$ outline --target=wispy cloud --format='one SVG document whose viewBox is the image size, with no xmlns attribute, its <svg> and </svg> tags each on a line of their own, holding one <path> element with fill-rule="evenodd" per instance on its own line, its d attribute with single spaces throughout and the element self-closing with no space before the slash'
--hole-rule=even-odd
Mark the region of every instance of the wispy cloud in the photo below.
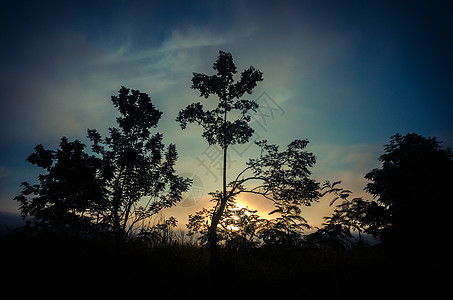
<svg viewBox="0 0 453 300">
<path fill-rule="evenodd" d="M 169 39 L 164 42 L 162 46 L 159 50 L 161 52 L 178 50 L 187 49 L 198 48 L 210 46 L 218 46 L 223 45 L 232 41 L 230 37 L 222 35 L 216 34 L 215 33 L 205 29 L 201 29 L 190 27 L 184 31 L 178 30 L 173 30 Z"/>
<path fill-rule="evenodd" d="M 361 190 L 364 184 L 363 177 L 374 165 L 385 140 L 399 130 L 423 131 L 424 136 L 439 133 L 451 137 L 450 105 L 431 96 L 433 103 L 422 100 L 421 85 L 413 85 L 410 80 L 414 67 L 404 70 L 411 61 L 406 58 L 408 44 L 398 50 L 402 42 L 389 36 L 388 27 L 384 30 L 369 24 L 379 24 L 379 12 L 373 15 L 373 23 L 366 20 L 371 14 L 366 8 L 354 7 L 347 11 L 343 4 L 329 3 L 344 10 L 326 9 L 320 4 L 311 4 L 306 1 L 265 3 L 261 1 L 238 1 L 228 5 L 224 16 L 218 17 L 220 6 L 215 0 L 209 5 L 194 2 L 177 7 L 185 11 L 172 15 L 175 9 L 165 4 L 157 5 L 153 2 L 144 8 L 129 4 L 107 7 L 100 15 L 95 7 L 88 10 L 93 14 L 85 15 L 83 4 L 79 10 L 63 9 L 62 14 L 41 8 L 46 21 L 35 28 L 30 20 L 45 19 L 35 12 L 15 18 L 11 24 L 21 26 L 20 34 L 14 31 L 15 26 L 5 26 L 16 44 L 0 58 L 5 69 L 0 76 L 0 98 L 2 109 L 0 136 L 2 147 L 21 147 L 22 151 L 9 151 L 22 154 L 39 142 L 53 148 L 63 135 L 73 138 L 84 138 L 87 127 L 105 131 L 115 124 L 116 111 L 109 101 L 122 85 L 150 94 L 155 105 L 164 113 L 158 130 L 164 133 L 165 144 L 176 143 L 180 154 L 181 172 L 200 169 L 194 160 L 207 146 L 194 126 L 182 132 L 174 120 L 179 110 L 194 101 L 216 101 L 201 99 L 196 91 L 190 89 L 192 72 L 213 73 L 212 67 L 219 50 L 232 52 L 239 72 L 252 65 L 264 72 L 264 81 L 257 86 L 255 94 L 247 97 L 254 100 L 265 90 L 285 111 L 284 119 L 274 123 L 262 135 L 272 143 L 284 145 L 297 138 L 309 138 L 311 148 L 318 159 L 314 174 L 320 179 L 343 180 L 346 188 Z M 417 72 L 423 81 L 430 67 Z M 417 96 L 421 105 L 414 105 L 412 96 Z M 207 187 L 215 189 L 215 184 L 207 186 L 210 179 L 206 178 Z M 369 33 L 380 33 L 377 39 Z M 441 99 L 450 99 L 446 92 Z M 13 44 L 5 42 L 4 49 Z"/>
</svg>

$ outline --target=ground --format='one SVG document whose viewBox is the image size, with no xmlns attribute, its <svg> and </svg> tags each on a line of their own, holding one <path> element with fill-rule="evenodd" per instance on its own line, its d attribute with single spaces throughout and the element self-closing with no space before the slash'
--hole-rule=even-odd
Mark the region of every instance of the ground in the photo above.
<svg viewBox="0 0 453 300">
<path fill-rule="evenodd" d="M 119 255 L 115 250 L 114 244 L 105 240 L 64 239 L 52 237 L 31 238 L 18 235 L 2 239 L 2 256 L 5 263 L 2 268 L 4 287 L 12 292 L 25 288 L 29 292 L 36 294 L 54 293 L 60 295 L 69 291 L 91 290 L 106 293 L 113 292 L 133 294 L 152 295 L 162 290 L 169 295 L 186 291 L 204 294 L 211 290 L 218 290 L 232 295 L 246 293 L 281 296 L 289 294 L 319 296 L 323 298 L 327 296 L 339 295 L 354 299 L 381 296 L 387 296 L 421 290 L 432 292 L 441 291 L 442 265 L 433 261 L 414 259 L 403 259 L 382 245 L 348 251 L 318 250 L 302 248 L 290 248 L 264 247 L 256 249 L 230 250 L 221 249 L 219 257 L 219 278 L 215 281 L 210 280 L 207 251 L 194 244 L 181 244 L 152 248 L 130 244 L 124 247 Z"/>
</svg>

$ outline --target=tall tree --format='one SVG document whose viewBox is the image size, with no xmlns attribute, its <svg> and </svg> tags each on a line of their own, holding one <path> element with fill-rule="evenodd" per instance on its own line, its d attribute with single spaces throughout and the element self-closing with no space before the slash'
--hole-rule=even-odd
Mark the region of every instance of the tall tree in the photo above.
<svg viewBox="0 0 453 300">
<path fill-rule="evenodd" d="M 403 136 L 398 134 L 391 137 L 390 143 L 385 146 L 385 153 L 378 158 L 382 163 L 381 167 L 372 170 L 364 177 L 370 181 L 364 189 L 373 196 L 373 200 L 365 200 L 361 198 L 348 199 L 352 192 L 337 186 L 340 182 L 333 183 L 327 182 L 323 187 L 327 193 L 333 193 L 336 197 L 331 201 L 331 205 L 338 199 L 343 200 L 337 207 L 333 216 L 326 218 L 326 224 L 314 237 L 334 237 L 343 239 L 350 236 L 350 230 L 364 231 L 378 238 L 393 250 L 397 250 L 406 257 L 412 255 L 434 256 L 439 257 L 440 243 L 447 236 L 449 224 L 448 207 L 449 200 L 453 199 L 453 193 L 449 186 L 453 180 L 453 154 L 448 148 L 444 150 L 437 138 L 426 138 L 414 133 Z"/>
<path fill-rule="evenodd" d="M 310 178 L 311 173 L 308 168 L 313 166 L 316 158 L 310 153 L 303 150 L 309 142 L 305 140 L 297 140 L 291 143 L 285 151 L 279 151 L 278 146 L 268 144 L 265 140 L 257 143 L 261 150 L 260 157 L 249 160 L 245 169 L 238 174 L 234 180 L 227 184 L 226 163 L 228 146 L 235 144 L 242 144 L 248 142 L 253 133 L 253 129 L 248 125 L 251 120 L 251 112 L 256 112 L 258 105 L 255 101 L 239 99 L 246 93 L 251 94 L 257 83 L 262 80 L 262 73 L 252 67 L 242 72 L 240 80 L 235 82 L 233 77 L 236 72 L 236 68 L 231 54 L 220 51 L 218 58 L 213 67 L 217 74 L 210 76 L 204 74 L 194 73 L 192 88 L 199 90 L 201 96 L 207 98 L 211 95 L 216 95 L 219 99 L 217 108 L 210 110 L 204 110 L 202 104 L 198 102 L 189 105 L 179 113 L 177 120 L 180 124 L 182 129 L 185 129 L 188 123 L 197 123 L 203 127 L 203 137 L 211 144 L 219 144 L 223 151 L 223 183 L 222 190 L 214 193 L 214 199 L 217 203 L 212 214 L 208 237 L 211 256 L 211 270 L 215 273 L 217 241 L 217 229 L 229 200 L 241 193 L 257 194 L 274 202 L 277 208 L 276 213 L 290 212 L 297 215 L 301 212 L 294 207 L 301 205 L 308 205 L 319 198 L 319 184 Z M 229 113 L 233 110 L 239 111 L 239 117 L 232 120 Z"/>
<path fill-rule="evenodd" d="M 369 232 L 386 242 L 404 248 L 419 248 L 423 245 L 431 249 L 444 238 L 448 227 L 447 205 L 453 198 L 453 192 L 449 186 L 453 180 L 453 153 L 448 149 L 443 149 L 440 142 L 433 138 L 426 138 L 414 133 L 403 136 L 398 133 L 392 137 L 389 144 L 385 146 L 385 153 L 378 158 L 382 163 L 381 167 L 372 170 L 364 177 L 371 181 L 365 188 L 374 198 L 376 204 L 373 210 L 368 213 L 370 220 Z"/>
<path fill-rule="evenodd" d="M 105 214 L 105 219 L 112 225 L 117 241 L 121 244 L 127 237 L 136 223 L 155 214 L 164 208 L 171 207 L 181 200 L 181 194 L 189 189 L 191 180 L 177 175 L 174 168 L 177 158 L 177 152 L 174 144 L 170 144 L 166 150 L 162 140 L 163 136 L 159 133 L 151 134 L 151 129 L 157 126 L 162 113 L 154 107 L 149 96 L 137 90 L 132 90 L 122 87 L 117 95 L 110 98 L 121 114 L 117 119 L 118 127 L 109 128 L 110 135 L 103 139 L 95 129 L 88 131 L 88 136 L 93 143 L 92 150 L 101 157 L 103 163 L 102 172 L 107 188 L 106 200 L 108 205 Z"/>
<path fill-rule="evenodd" d="M 30 218 L 27 222 L 28 228 L 39 232 L 43 231 L 76 236 L 82 233 L 87 234 L 94 230 L 92 222 L 99 221 L 98 217 L 104 207 L 104 197 L 105 191 L 104 182 L 97 172 L 102 162 L 97 158 L 84 152 L 85 145 L 78 140 L 71 142 L 63 136 L 58 150 L 47 150 L 41 145 L 37 145 L 34 152 L 28 157 L 27 161 L 45 170 L 45 174 L 38 175 L 39 184 L 30 185 L 27 181 L 22 183 L 23 191 L 14 199 L 20 202 L 20 209 L 23 218 Z"/>
<path fill-rule="evenodd" d="M 83 225 L 94 223 L 113 231 L 119 246 L 123 243 L 131 232 L 135 224 L 159 212 L 164 208 L 174 206 L 181 198 L 181 194 L 189 189 L 191 180 L 177 175 L 174 168 L 177 158 L 176 145 L 170 144 L 165 151 L 161 133 L 151 134 L 151 129 L 156 127 L 162 113 L 154 107 L 149 96 L 137 90 L 132 91 L 122 86 L 118 95 L 111 98 L 114 106 L 118 108 L 120 115 L 117 119 L 118 127 L 109 128 L 110 135 L 104 139 L 96 129 L 88 129 L 88 136 L 92 143 L 92 150 L 95 155 L 89 155 L 84 151 L 85 145 L 77 141 L 69 142 L 66 138 L 62 138 L 59 151 L 46 150 L 42 145 L 35 146 L 35 152 L 28 157 L 28 161 L 46 170 L 47 174 L 39 175 L 39 184 L 34 185 L 24 182 L 21 194 L 15 198 L 19 202 L 23 217 L 32 216 L 31 224 L 34 228 L 74 234 L 80 231 Z"/>
<path fill-rule="evenodd" d="M 192 88 L 200 91 L 200 96 L 207 98 L 211 95 L 216 95 L 219 99 L 217 107 L 212 110 L 203 110 L 203 105 L 199 102 L 191 104 L 181 111 L 176 120 L 179 122 L 182 129 L 186 128 L 187 124 L 195 122 L 202 126 L 204 130 L 202 136 L 207 140 L 210 145 L 215 144 L 219 144 L 223 151 L 223 187 L 219 205 L 213 214 L 209 234 L 209 239 L 211 251 L 211 257 L 215 257 L 217 245 L 217 226 L 228 202 L 227 191 L 227 175 L 226 171 L 227 157 L 227 150 L 230 145 L 247 143 L 252 135 L 254 131 L 248 124 L 251 120 L 250 111 L 256 111 L 258 105 L 255 101 L 239 99 L 246 93 L 251 94 L 259 81 L 262 81 L 262 73 L 251 66 L 250 68 L 242 72 L 240 80 L 235 83 L 233 76 L 237 71 L 231 54 L 226 52 L 220 51 L 217 61 L 213 64 L 213 69 L 217 71 L 217 74 L 210 76 L 198 73 L 194 73 Z M 228 119 L 229 113 L 233 110 L 240 112 L 240 117 L 232 121 Z"/>
</svg>

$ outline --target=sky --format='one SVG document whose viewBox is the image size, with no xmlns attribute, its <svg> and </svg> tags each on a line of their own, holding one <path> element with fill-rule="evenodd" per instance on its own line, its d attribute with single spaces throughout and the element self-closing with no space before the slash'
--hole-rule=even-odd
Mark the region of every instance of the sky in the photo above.
<svg viewBox="0 0 453 300">
<path fill-rule="evenodd" d="M 9 1 L 3 5 L 0 15 L 1 48 L 0 101 L 0 213 L 18 213 L 18 203 L 12 200 L 20 191 L 20 181 L 35 183 L 41 171 L 25 161 L 35 145 L 42 144 L 45 148 L 56 149 L 62 136 L 88 143 L 86 128 L 95 128 L 104 134 L 114 125 L 117 114 L 110 100 L 122 86 L 148 93 L 157 109 L 164 112 L 157 131 L 163 133 L 165 144 L 175 143 L 179 154 L 177 172 L 194 179 L 194 186 L 178 206 L 163 213 L 177 217 L 181 225 L 185 224 L 188 215 L 209 204 L 208 192 L 221 188 L 218 148 L 209 145 L 201 136 L 201 129 L 194 125 L 182 132 L 175 120 L 179 110 L 194 102 L 215 103 L 216 99 L 199 98 L 198 92 L 190 89 L 193 72 L 213 75 L 212 66 L 220 50 L 232 53 L 239 73 L 251 65 L 263 72 L 263 79 L 247 99 L 258 101 L 262 108 L 253 116 L 254 140 L 265 138 L 283 149 L 294 139 L 309 139 L 308 149 L 318 158 L 312 170 L 314 178 L 321 182 L 342 180 L 344 187 L 352 190 L 355 196 L 371 197 L 362 191 L 367 182 L 363 175 L 379 165 L 378 158 L 392 135 L 415 132 L 424 136 L 435 136 L 447 146 L 453 147 L 453 58 L 452 4 L 446 1 L 184 1 L 90 1 Z M 230 180 L 243 168 L 247 160 L 257 156 L 257 146 L 249 143 L 230 150 L 227 173 Z M 303 216 L 315 227 L 331 212 L 326 198 L 303 210 Z M 237 200 L 264 213 L 272 208 L 265 200 L 241 197 Z"/>
</svg>

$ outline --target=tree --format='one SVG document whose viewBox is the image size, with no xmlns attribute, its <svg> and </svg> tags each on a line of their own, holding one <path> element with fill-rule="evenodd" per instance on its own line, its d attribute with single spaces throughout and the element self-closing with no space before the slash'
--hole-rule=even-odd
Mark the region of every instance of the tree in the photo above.
<svg viewBox="0 0 453 300">
<path fill-rule="evenodd" d="M 251 94 L 257 83 L 262 80 L 262 73 L 253 67 L 242 72 L 240 80 L 235 82 L 233 77 L 236 72 L 236 68 L 231 54 L 220 51 L 218 58 L 213 67 L 217 74 L 210 76 L 204 74 L 194 73 L 192 88 L 200 91 L 200 96 L 207 98 L 211 95 L 216 95 L 219 99 L 217 108 L 210 110 L 204 110 L 202 104 L 198 102 L 188 105 L 185 109 L 181 110 L 176 120 L 180 123 L 181 128 L 185 129 L 188 123 L 196 123 L 203 127 L 203 137 L 211 144 L 219 144 L 223 151 L 223 183 L 222 190 L 215 193 L 214 199 L 217 203 L 213 212 L 208 234 L 211 262 L 211 270 L 215 272 L 215 267 L 217 243 L 217 229 L 229 199 L 241 193 L 258 194 L 282 207 L 292 207 L 304 204 L 308 205 L 319 198 L 319 184 L 309 178 L 311 172 L 307 169 L 315 164 L 315 156 L 303 150 L 309 141 L 296 140 L 289 145 L 287 150 L 280 152 L 277 145 L 268 145 L 266 141 L 262 141 L 257 144 L 262 149 L 260 157 L 249 161 L 246 168 L 238 174 L 235 180 L 227 184 L 226 163 L 228 146 L 232 145 L 247 143 L 252 135 L 254 130 L 248 125 L 251 120 L 250 113 L 259 107 L 255 101 L 239 99 L 246 93 Z M 234 110 L 239 112 L 239 117 L 231 121 L 229 113 Z M 248 184 L 254 182 L 258 184 L 250 188 Z"/>
<path fill-rule="evenodd" d="M 159 212 L 164 208 L 173 206 L 180 200 L 182 193 L 188 190 L 191 180 L 177 175 L 174 168 L 177 158 L 176 145 L 170 144 L 165 151 L 161 133 L 151 134 L 150 129 L 156 127 L 162 113 L 155 108 L 148 94 L 122 87 L 119 91 L 119 95 L 111 98 L 114 106 L 118 108 L 121 116 L 117 118 L 118 127 L 109 128 L 110 135 L 104 139 L 96 129 L 88 129 L 88 137 L 92 142 L 92 150 L 95 155 L 89 155 L 84 151 L 85 145 L 78 141 L 68 142 L 67 138 L 62 138 L 59 151 L 46 150 L 42 145 L 35 146 L 35 152 L 28 157 L 28 161 L 46 170 L 47 174 L 39 175 L 40 184 L 32 185 L 22 182 L 23 190 L 15 199 L 20 202 L 22 217 L 32 216 L 31 224 L 35 229 L 75 234 L 88 227 L 93 228 L 93 222 L 97 225 L 113 231 L 118 246 L 124 242 L 137 223 Z"/>
<path fill-rule="evenodd" d="M 333 235 L 345 237 L 349 235 L 351 230 L 368 233 L 379 239 L 392 249 L 400 251 L 405 256 L 412 254 L 432 255 L 439 244 L 447 235 L 448 221 L 448 211 L 447 207 L 449 200 L 453 199 L 453 193 L 449 186 L 453 180 L 453 153 L 448 149 L 442 149 L 441 143 L 434 138 L 426 138 L 413 133 L 402 136 L 398 134 L 391 137 L 390 143 L 385 146 L 385 153 L 378 158 L 382 163 L 381 167 L 372 170 L 364 177 L 372 182 L 367 184 L 365 190 L 373 196 L 373 200 L 365 200 L 361 198 L 348 199 L 352 192 L 336 186 L 341 182 L 332 183 L 328 182 L 323 187 L 327 193 L 333 193 L 336 197 L 331 201 L 331 205 L 338 199 L 343 200 L 336 208 L 333 216 L 327 218 L 325 225 L 316 235 Z"/>
<path fill-rule="evenodd" d="M 85 145 L 79 141 L 69 142 L 67 138 L 63 137 L 60 143 L 60 147 L 57 151 L 47 150 L 41 145 L 37 145 L 34 152 L 28 157 L 27 161 L 45 170 L 47 174 L 39 175 L 39 184 L 31 185 L 26 182 L 22 183 L 23 191 L 14 199 L 20 202 L 20 209 L 23 218 L 31 217 L 27 223 L 29 228 L 40 232 L 44 231 L 75 236 L 83 233 L 87 234 L 92 233 L 94 220 L 99 221 L 97 217 L 103 211 L 105 203 L 104 199 L 105 191 L 104 183 L 98 172 L 101 162 L 98 158 L 84 152 Z"/>
<path fill-rule="evenodd" d="M 218 225 L 217 232 L 217 241 L 223 243 L 228 249 L 238 249 L 254 247 L 259 243 L 258 238 L 259 233 L 266 221 L 257 214 L 257 210 L 251 209 L 248 207 L 239 207 L 233 197 L 230 197 L 225 210 Z M 208 244 L 210 221 L 215 211 L 215 207 L 209 210 L 205 208 L 189 216 L 189 223 L 186 225 L 189 230 L 189 236 L 198 233 L 199 235 L 198 240 L 203 246 Z M 221 197 L 221 193 L 214 195 L 216 193 L 211 193 L 214 199 Z M 213 200 L 215 203 L 219 200 Z"/>
<path fill-rule="evenodd" d="M 322 195 L 331 194 L 335 196 L 328 205 L 331 206 L 338 200 L 342 202 L 336 206 L 332 216 L 322 218 L 326 220 L 317 231 L 306 237 L 306 244 L 320 248 L 340 249 L 344 250 L 351 246 L 350 240 L 352 237 L 352 231 L 357 231 L 359 235 L 359 242 L 361 242 L 361 232 L 367 231 L 368 228 L 366 220 L 369 210 L 374 204 L 361 198 L 348 199 L 352 195 L 352 191 L 344 189 L 340 187 L 341 181 L 337 181 L 333 183 L 326 181 L 322 187 L 324 191 Z"/>
<path fill-rule="evenodd" d="M 138 242 L 142 245 L 146 245 L 150 247 L 161 246 L 165 246 L 172 245 L 176 240 L 176 235 L 172 229 L 176 227 L 177 221 L 172 215 L 169 219 L 165 219 L 162 214 L 159 219 L 157 224 L 152 224 L 148 219 L 148 224 L 144 224 L 138 228 L 138 232 L 134 236 L 134 241 Z"/>
<path fill-rule="evenodd" d="M 368 213 L 368 231 L 385 242 L 404 249 L 426 248 L 432 248 L 442 240 L 448 227 L 447 205 L 453 198 L 453 191 L 449 186 L 453 181 L 453 155 L 449 148 L 443 149 L 440 142 L 433 138 L 426 138 L 414 133 L 403 136 L 397 134 L 391 137 L 390 143 L 385 146 L 385 153 L 378 158 L 382 163 L 381 167 L 372 170 L 364 177 L 371 181 L 365 188 L 374 198 L 375 205 Z"/>
<path fill-rule="evenodd" d="M 315 164 L 316 158 L 312 153 L 305 151 L 308 140 L 296 140 L 290 143 L 284 151 L 280 151 L 278 145 L 269 145 L 265 139 L 256 143 L 261 149 L 259 157 L 248 161 L 246 166 L 228 186 L 230 190 L 227 196 L 235 197 L 241 193 L 257 195 L 274 203 L 275 208 L 269 215 L 277 214 L 276 218 L 268 221 L 260 232 L 260 236 L 266 244 L 274 244 L 290 246 L 298 245 L 301 240 L 301 235 L 305 229 L 311 228 L 302 216 L 300 206 L 309 206 L 320 198 L 319 183 L 310 178 L 311 174 L 310 168 Z"/>
<path fill-rule="evenodd" d="M 251 94 L 257 83 L 262 80 L 262 73 L 253 66 L 241 73 L 241 78 L 238 82 L 234 82 L 233 76 L 237 71 L 231 54 L 220 50 L 218 60 L 213 64 L 213 69 L 217 71 L 216 75 L 209 76 L 204 74 L 194 73 L 192 88 L 200 91 L 200 96 L 207 98 L 211 95 L 215 95 L 220 99 L 216 109 L 203 111 L 203 105 L 199 102 L 191 104 L 181 111 L 176 120 L 179 122 L 182 129 L 186 128 L 187 124 L 195 122 L 202 126 L 204 130 L 202 136 L 207 140 L 210 145 L 215 144 L 219 144 L 223 151 L 223 190 L 222 195 L 219 200 L 220 204 L 214 212 L 212 218 L 209 234 L 209 238 L 211 251 L 211 256 L 214 260 L 217 246 L 217 226 L 228 202 L 227 191 L 227 184 L 226 163 L 228 146 L 236 144 L 242 144 L 248 142 L 254 131 L 248 124 L 251 120 L 250 111 L 251 110 L 256 112 L 258 106 L 255 101 L 245 100 L 239 100 L 245 93 Z M 240 112 L 240 117 L 231 122 L 228 118 L 228 114 L 233 110 Z"/>
<path fill-rule="evenodd" d="M 227 225 L 227 229 L 229 229 L 229 236 L 226 244 L 226 248 L 238 250 L 255 247 L 261 243 L 258 239 L 258 234 L 266 220 L 261 218 L 257 213 L 259 211 L 246 207 L 240 207 L 236 206 L 227 211 L 228 212 L 226 221 Z"/>
<path fill-rule="evenodd" d="M 301 215 L 301 208 L 297 205 L 287 205 L 283 206 L 276 203 L 277 208 L 268 214 L 280 213 L 280 216 L 274 219 L 266 220 L 266 221 L 259 233 L 259 237 L 263 240 L 264 245 L 283 246 L 288 247 L 299 246 L 302 242 L 302 234 L 305 229 L 310 229 L 311 227 Z"/>
<path fill-rule="evenodd" d="M 109 128 L 110 136 L 103 139 L 95 129 L 88 129 L 88 137 L 93 142 L 92 149 L 95 154 L 99 155 L 102 162 L 101 172 L 107 189 L 106 197 L 107 209 L 104 213 L 104 218 L 112 227 L 118 244 L 124 242 L 136 223 L 157 213 L 164 208 L 171 207 L 181 200 L 182 193 L 188 190 L 192 180 L 176 175 L 174 167 L 177 159 L 177 152 L 174 144 L 170 144 L 166 150 L 160 133 L 151 134 L 151 129 L 157 126 L 162 113 L 154 107 L 149 96 L 137 90 L 132 90 L 122 87 L 119 91 L 118 96 L 112 96 L 111 100 L 122 116 L 117 118 L 118 127 Z"/>
</svg>

